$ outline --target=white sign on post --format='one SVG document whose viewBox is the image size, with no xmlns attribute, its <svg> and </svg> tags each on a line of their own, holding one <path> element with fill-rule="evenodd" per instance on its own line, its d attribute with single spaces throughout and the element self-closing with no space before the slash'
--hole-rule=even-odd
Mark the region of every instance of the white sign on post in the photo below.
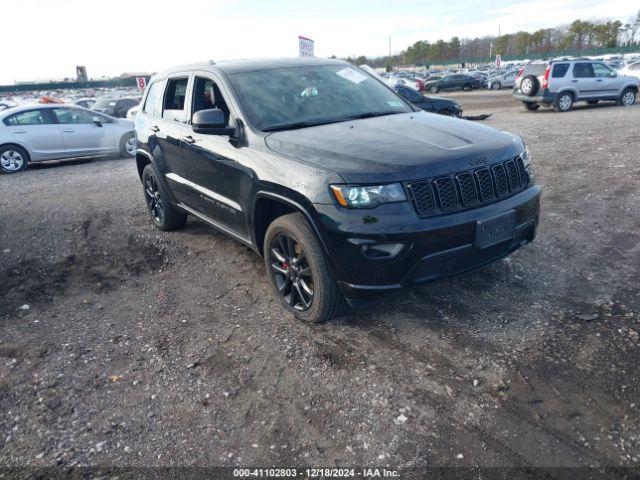
<svg viewBox="0 0 640 480">
<path fill-rule="evenodd" d="M 146 78 L 144 77 L 136 77 L 136 81 L 138 89 L 138 90 L 143 91 L 146 87 Z"/>
<path fill-rule="evenodd" d="M 305 56 L 314 57 L 314 41 L 308 37 L 299 36 L 299 56 L 302 57 L 307 57 Z"/>
<path fill-rule="evenodd" d="M 500 68 L 501 64 L 501 55 L 499 54 L 496 55 L 495 64 L 497 68 Z"/>
</svg>

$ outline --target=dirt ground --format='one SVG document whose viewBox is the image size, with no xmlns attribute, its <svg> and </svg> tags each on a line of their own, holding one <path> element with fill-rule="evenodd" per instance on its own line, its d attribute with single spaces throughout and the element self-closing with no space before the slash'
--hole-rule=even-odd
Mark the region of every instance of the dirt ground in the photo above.
<svg viewBox="0 0 640 480">
<path fill-rule="evenodd" d="M 453 94 L 469 114 L 494 113 L 485 124 L 522 135 L 531 150 L 538 183 L 543 184 L 542 221 L 536 241 L 503 261 L 466 276 L 386 298 L 383 303 L 320 326 L 307 325 L 284 313 L 271 293 L 261 258 L 240 244 L 194 219 L 182 231 L 163 233 L 155 230 L 147 216 L 133 160 L 108 159 L 37 166 L 20 174 L 0 177 L 0 466 L 34 466 L 380 466 L 409 471 L 431 466 L 482 467 L 640 467 L 640 388 L 639 361 L 640 303 L 640 107 L 579 107 L 565 115 L 545 110 L 529 113 L 504 90 Z M 566 478 L 561 470 L 549 470 L 546 478 Z"/>
</svg>

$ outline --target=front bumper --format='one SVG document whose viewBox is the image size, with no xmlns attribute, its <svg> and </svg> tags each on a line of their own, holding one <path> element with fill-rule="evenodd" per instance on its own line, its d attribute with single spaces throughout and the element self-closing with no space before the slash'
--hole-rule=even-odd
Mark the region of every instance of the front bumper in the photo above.
<svg viewBox="0 0 640 480">
<path fill-rule="evenodd" d="M 410 202 L 384 205 L 372 210 L 348 210 L 332 205 L 316 205 L 324 231 L 324 239 L 333 271 L 347 299 L 365 299 L 379 293 L 415 287 L 464 273 L 501 259 L 534 239 L 539 219 L 540 186 L 534 185 L 507 199 L 474 209 L 430 218 L 419 218 Z M 477 248 L 476 243 L 476 223 L 513 210 L 515 213 L 514 237 L 486 248 Z M 384 246 L 393 256 L 371 255 L 379 245 Z"/>
</svg>

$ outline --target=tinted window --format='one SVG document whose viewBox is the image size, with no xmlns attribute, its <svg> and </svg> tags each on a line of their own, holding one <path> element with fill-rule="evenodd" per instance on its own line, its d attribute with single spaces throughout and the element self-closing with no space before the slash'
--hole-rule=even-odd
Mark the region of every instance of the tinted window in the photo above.
<svg viewBox="0 0 640 480">
<path fill-rule="evenodd" d="M 595 63 L 597 64 L 593 64 L 593 69 L 595 77 L 604 78 L 602 77 L 608 78 L 612 77 L 613 73 L 613 70 L 612 70 L 603 64 Z"/>
<path fill-rule="evenodd" d="M 221 109 L 225 114 L 225 118 L 228 124 L 230 114 L 229 109 L 225 101 L 219 88 L 212 79 L 200 77 L 196 77 L 194 84 L 193 94 L 192 98 L 193 106 L 192 113 L 205 109 L 217 108 Z"/>
<path fill-rule="evenodd" d="M 62 124 L 81 124 L 92 123 L 93 121 L 94 114 L 85 110 L 68 108 L 54 108 L 54 114 L 58 122 Z"/>
<path fill-rule="evenodd" d="M 45 124 L 50 123 L 47 119 L 46 114 L 41 110 L 32 110 L 29 111 L 17 113 L 6 118 L 4 121 L 5 124 L 10 126 L 23 125 L 32 125 Z"/>
<path fill-rule="evenodd" d="M 185 101 L 188 81 L 187 77 L 182 79 L 175 79 L 169 80 L 164 99 L 164 106 L 163 110 L 183 110 Z"/>
<path fill-rule="evenodd" d="M 632 71 L 639 70 L 640 70 L 640 63 L 634 63 L 636 64 L 632 64 L 629 68 L 629 70 L 634 70 Z"/>
<path fill-rule="evenodd" d="M 591 63 L 576 63 L 573 68 L 573 76 L 576 78 L 589 78 L 594 77 L 593 67 Z"/>
<path fill-rule="evenodd" d="M 238 93 L 238 97 L 253 123 L 261 130 L 287 128 L 287 125 L 305 123 L 313 124 L 341 122 L 355 116 L 366 115 L 383 115 L 413 111 L 402 99 L 364 71 L 350 66 L 338 64 L 310 67 L 286 68 L 258 71 L 240 72 L 229 75 L 230 80 Z"/>
<path fill-rule="evenodd" d="M 570 64 L 565 63 L 562 63 L 558 64 L 554 64 L 552 70 L 552 77 L 555 78 L 561 78 L 565 76 L 567 71 L 568 71 L 569 65 Z"/>
<path fill-rule="evenodd" d="M 155 82 L 149 87 L 149 91 L 146 98 L 145 103 L 143 110 L 145 113 L 156 116 L 160 116 L 160 101 L 162 97 L 164 82 Z"/>
</svg>

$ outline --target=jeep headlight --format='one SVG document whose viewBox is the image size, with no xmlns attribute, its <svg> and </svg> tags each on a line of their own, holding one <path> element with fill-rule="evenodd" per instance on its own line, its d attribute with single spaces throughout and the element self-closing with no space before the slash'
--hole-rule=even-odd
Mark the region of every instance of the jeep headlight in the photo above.
<svg viewBox="0 0 640 480">
<path fill-rule="evenodd" d="M 331 185 L 331 189 L 336 199 L 340 205 L 350 208 L 371 208 L 384 203 L 402 202 L 407 200 L 405 192 L 401 184 L 396 183 L 387 185 L 367 186 L 337 185 Z"/>
</svg>

